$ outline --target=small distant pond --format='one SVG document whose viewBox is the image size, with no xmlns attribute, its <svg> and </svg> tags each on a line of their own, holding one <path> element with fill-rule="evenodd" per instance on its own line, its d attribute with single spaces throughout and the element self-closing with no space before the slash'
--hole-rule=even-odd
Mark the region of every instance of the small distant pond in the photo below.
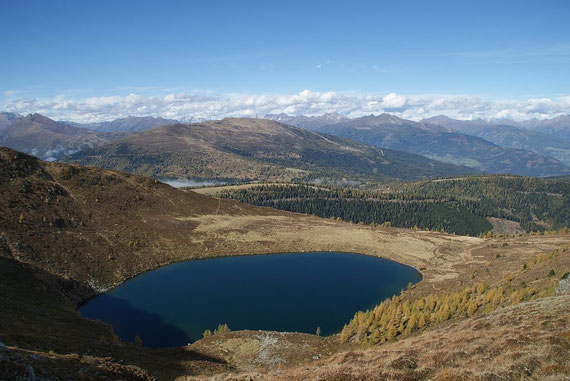
<svg viewBox="0 0 570 381">
<path fill-rule="evenodd" d="M 411 267 L 380 258 L 358 254 L 321 252 L 224 257 L 175 263 L 143 274 L 126 282 L 112 291 L 92 299 L 80 308 L 81 314 L 88 318 L 101 320 L 113 325 L 115 331 L 121 339 L 132 341 L 138 334 L 145 345 L 159 347 L 185 345 L 200 338 L 206 329 L 214 330 L 219 323 L 227 323 L 232 330 L 269 330 L 314 333 L 319 326 L 323 336 L 339 332 L 358 310 L 368 309 L 406 288 L 409 282 L 415 283 L 421 280 L 421 275 Z"/>
<path fill-rule="evenodd" d="M 217 186 L 226 184 L 225 182 L 216 180 L 211 180 L 189 179 L 160 179 L 160 181 L 165 183 L 175 188 L 190 187 L 192 188 L 210 186 Z"/>
</svg>

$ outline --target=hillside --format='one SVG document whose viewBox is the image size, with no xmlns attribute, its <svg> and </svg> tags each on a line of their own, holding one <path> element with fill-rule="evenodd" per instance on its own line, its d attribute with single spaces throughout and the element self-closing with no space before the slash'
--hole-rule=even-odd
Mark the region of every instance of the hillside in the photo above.
<svg viewBox="0 0 570 381">
<path fill-rule="evenodd" d="M 189 216 L 213 213 L 217 210 L 224 210 L 216 200 L 193 193 L 180 192 L 169 186 L 152 179 L 99 169 L 48 163 L 18 152 L 3 148 L 0 151 L 0 185 L 2 191 L 0 224 L 4 253 L 23 262 L 32 263 L 51 272 L 81 280 L 96 290 L 109 287 L 131 275 L 172 260 L 178 255 L 187 255 L 193 241 L 191 237 L 181 238 L 179 230 L 191 231 L 197 224 L 189 220 L 177 220 L 179 216 Z M 251 208 L 224 203 L 234 209 L 236 213 L 246 215 Z M 162 248 L 152 248 L 159 238 L 166 243 Z M 263 214 L 271 215 L 269 210 Z"/>
<path fill-rule="evenodd" d="M 93 147 L 107 143 L 121 136 L 120 135 L 107 133 L 101 133 L 86 129 L 71 126 L 61 122 L 57 122 L 39 114 L 31 114 L 25 117 L 14 118 L 7 126 L 0 130 L 0 146 L 5 146 L 28 153 L 43 159 L 52 161 L 80 150 Z"/>
<path fill-rule="evenodd" d="M 221 200 L 189 191 L 177 189 L 153 179 L 109 170 L 41 161 L 34 157 L 2 147 L 0 151 L 0 186 L 2 190 L 0 222 L 3 253 L 22 262 L 34 263 L 45 270 L 86 282 L 96 289 L 105 289 L 138 273 L 176 260 L 245 252 L 255 253 L 293 251 L 306 239 L 305 245 L 319 251 L 324 243 L 332 248 L 349 245 L 353 249 L 376 253 L 380 249 L 361 245 L 368 241 L 378 244 L 383 254 L 401 258 L 401 248 L 418 243 L 417 251 L 423 253 L 421 237 L 413 238 L 414 232 L 400 233 L 400 238 L 389 245 L 377 243 L 383 234 L 367 237 L 372 228 L 364 226 L 355 230 L 352 225 L 264 208 L 258 208 L 230 200 Z M 246 226 L 249 239 L 221 240 L 230 231 L 243 232 Z M 271 241 L 267 241 L 264 229 L 274 229 L 279 232 Z M 434 247 L 429 243 L 424 254 L 429 256 Z M 306 225 L 307 237 L 299 232 L 299 228 Z M 347 232 L 354 230 L 354 238 L 347 239 Z M 441 236 L 444 240 L 456 238 Z"/>
<path fill-rule="evenodd" d="M 420 335 L 365 350 L 359 349 L 343 351 L 322 360 L 285 370 L 275 370 L 268 372 L 252 371 L 235 375 L 231 374 L 221 380 L 276 380 L 299 381 L 311 379 L 352 381 L 369 380 L 373 381 L 394 380 L 473 380 L 528 379 L 533 380 L 564 379 L 570 371 L 568 363 L 570 296 L 559 296 L 521 304 L 500 310 L 486 316 L 466 319 Z"/>
<path fill-rule="evenodd" d="M 230 187 L 210 188 L 218 197 L 234 199 L 254 205 L 270 207 L 328 218 L 339 218 L 348 222 L 371 224 L 389 224 L 393 226 L 445 231 L 451 233 L 476 236 L 491 231 L 501 233 L 506 229 L 513 234 L 523 231 L 541 231 L 549 229 L 555 230 L 570 226 L 570 182 L 563 179 L 545 179 L 495 175 L 491 176 L 474 176 L 463 178 L 391 184 L 389 188 L 362 191 L 332 187 L 318 187 L 296 184 L 253 184 L 248 187 Z M 208 188 L 197 191 L 209 192 Z"/>
<path fill-rule="evenodd" d="M 387 114 L 376 116 L 372 115 L 319 127 L 317 131 L 347 138 L 361 143 L 423 155 L 433 159 L 445 162 L 468 166 L 485 172 L 524 175 L 525 176 L 551 176 L 564 175 L 570 173 L 570 167 L 555 159 L 529 151 L 518 149 L 501 147 L 479 137 L 451 131 L 443 127 L 428 125 L 403 119 Z"/>
<path fill-rule="evenodd" d="M 421 270 L 424 280 L 410 291 L 412 296 L 428 295 L 433 292 L 453 292 L 489 279 L 502 279 L 501 273 L 516 272 L 523 278 L 513 278 L 513 287 L 536 278 L 543 279 L 553 265 L 558 279 L 567 266 L 567 251 L 568 235 L 529 236 L 500 240 L 487 240 L 428 232 L 358 225 L 250 206 L 174 188 L 150 178 L 102 169 L 44 162 L 25 154 L 4 148 L 0 152 L 0 283 L 1 291 L 0 328 L 0 378 L 29 377 L 30 373 L 48 379 L 64 375 L 71 378 L 147 379 L 152 376 L 167 380 L 183 377 L 233 377 L 237 371 L 277 371 L 274 356 L 280 356 L 280 371 L 294 376 L 298 365 L 314 363 L 313 358 L 358 348 L 359 344 L 340 343 L 337 337 L 244 331 L 204 339 L 185 347 L 154 349 L 118 340 L 108 325 L 82 318 L 76 311 L 77 304 L 142 272 L 177 261 L 226 255 L 308 251 L 338 251 L 367 253 L 411 265 Z M 558 322 L 563 310 L 550 308 L 549 322 Z M 558 249 L 556 257 L 539 256 Z M 535 332 L 547 333 L 541 324 Z M 529 324 L 537 321 L 534 315 L 528 319 Z M 527 272 L 522 263 L 531 264 Z M 513 348 L 525 348 L 517 343 Z"/>
<path fill-rule="evenodd" d="M 389 193 L 380 192 L 376 193 L 366 191 L 360 192 L 347 189 L 316 187 L 297 184 L 269 184 L 253 185 L 249 188 L 225 187 L 216 195 L 221 198 L 229 198 L 255 205 L 268 207 L 327 218 L 336 218 L 347 222 L 433 230 L 441 230 L 451 233 L 476 236 L 487 232 L 493 228 L 485 216 L 478 212 L 472 203 L 464 203 L 448 198 L 418 195 L 409 197 L 400 195 L 397 191 Z M 196 190 L 200 192 L 207 191 L 206 188 Z"/>
<path fill-rule="evenodd" d="M 86 165 L 92 165 L 131 172 L 159 178 L 187 178 L 249 180 L 295 180 L 337 183 L 343 181 L 362 182 L 392 179 L 413 179 L 470 174 L 476 172 L 467 168 L 441 163 L 416 155 L 374 147 L 293 127 L 273 121 L 243 118 L 191 124 L 177 124 L 142 132 L 103 146 L 79 152 L 69 157 L 66 161 Z"/>
<path fill-rule="evenodd" d="M 422 123 L 444 127 L 452 130 L 482 138 L 502 147 L 520 149 L 537 153 L 557 159 L 567 165 L 570 165 L 570 140 L 566 140 L 558 136 L 553 135 L 533 129 L 517 127 L 506 123 L 512 123 L 512 121 L 505 121 L 504 124 L 493 122 L 486 122 L 481 120 L 469 121 L 464 121 L 448 118 L 444 116 L 439 116 L 422 120 Z"/>
</svg>

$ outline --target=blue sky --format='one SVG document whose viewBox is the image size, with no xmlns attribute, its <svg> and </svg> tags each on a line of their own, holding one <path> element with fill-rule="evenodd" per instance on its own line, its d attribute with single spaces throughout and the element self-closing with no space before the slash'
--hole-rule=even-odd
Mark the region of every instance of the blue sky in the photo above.
<svg viewBox="0 0 570 381">
<path fill-rule="evenodd" d="M 78 100 L 94 97 L 125 97 L 131 94 L 141 97 L 163 97 L 167 94 L 222 96 L 238 93 L 259 96 L 266 94 L 295 95 L 306 89 L 318 93 L 333 91 L 347 96 L 386 95 L 393 93 L 411 96 L 438 94 L 477 97 L 486 101 L 525 101 L 531 99 L 548 99 L 558 103 L 570 94 L 570 1 L 359 1 L 89 1 L 21 1 L 0 1 L 0 104 L 17 111 L 24 111 L 19 100 L 42 99 Z"/>
</svg>

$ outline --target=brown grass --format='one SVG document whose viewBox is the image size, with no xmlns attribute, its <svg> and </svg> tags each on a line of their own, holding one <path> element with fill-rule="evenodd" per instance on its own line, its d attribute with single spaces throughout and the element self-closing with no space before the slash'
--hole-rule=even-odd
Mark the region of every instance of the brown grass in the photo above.
<svg viewBox="0 0 570 381">
<path fill-rule="evenodd" d="M 238 372 L 255 372 L 250 375 L 299 379 L 319 377 L 326 379 L 400 379 L 473 377 L 491 379 L 499 377 L 516 378 L 527 373 L 555 378 L 568 369 L 568 297 L 554 298 L 499 311 L 489 316 L 453 322 L 415 337 L 363 351 L 351 345 L 340 345 L 337 338 L 321 338 L 310 335 L 279 334 L 276 341 L 256 332 L 236 332 L 202 340 L 189 347 L 154 350 L 116 341 L 109 326 L 84 319 L 76 313 L 76 303 L 100 290 L 107 289 L 143 272 L 172 262 L 196 258 L 278 252 L 331 251 L 359 252 L 395 260 L 416 267 L 425 278 L 405 295 L 411 298 L 436 293 L 457 291 L 486 280 L 491 286 L 506 277 L 514 281 L 532 284 L 539 273 L 555 268 L 558 275 L 568 267 L 567 251 L 553 262 L 532 262 L 538 254 L 551 252 L 569 244 L 570 234 L 563 234 L 497 239 L 483 239 L 401 229 L 363 226 L 245 205 L 176 189 L 147 178 L 106 170 L 46 163 L 3 148 L 0 152 L 0 239 L 1 277 L 0 339 L 14 351 L 34 350 L 43 353 L 92 355 L 99 359 L 112 356 L 111 364 L 134 364 L 163 379 L 219 374 L 230 379 Z M 522 271 L 524 263 L 531 265 L 530 271 Z M 531 330 L 530 338 L 524 339 L 525 330 Z M 465 372 L 457 371 L 465 363 Z M 341 351 L 330 359 L 326 356 Z"/>
<path fill-rule="evenodd" d="M 506 308 L 487 315 L 450 324 L 415 337 L 361 351 L 342 352 L 322 361 L 290 369 L 285 372 L 253 373 L 226 376 L 225 380 L 304 380 L 308 379 L 329 380 L 467 380 L 517 380 L 522 379 L 549 380 L 565 380 L 570 372 L 570 364 L 568 331 L 570 322 L 570 295 L 543 299 Z"/>
</svg>

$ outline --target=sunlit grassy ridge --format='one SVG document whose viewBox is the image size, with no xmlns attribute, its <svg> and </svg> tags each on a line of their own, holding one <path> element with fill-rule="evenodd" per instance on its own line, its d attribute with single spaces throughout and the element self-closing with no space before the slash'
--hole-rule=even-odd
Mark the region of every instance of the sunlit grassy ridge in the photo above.
<svg viewBox="0 0 570 381">
<path fill-rule="evenodd" d="M 555 270 L 551 268 L 553 262 L 561 255 L 570 255 L 570 244 L 565 247 L 549 253 L 541 253 L 531 261 L 525 262 L 520 271 L 504 274 L 502 281 L 492 287 L 486 282 L 482 282 L 469 286 L 458 292 L 432 293 L 423 297 L 410 297 L 403 290 L 400 296 L 394 295 L 391 299 L 387 299 L 369 311 L 359 311 L 343 329 L 340 335 L 340 341 L 345 342 L 349 341 L 369 345 L 387 342 L 455 318 L 467 318 L 476 314 L 487 313 L 499 308 L 514 304 L 554 295 L 559 282 L 561 272 L 563 278 L 567 277 L 569 268 L 566 262 L 559 271 L 558 277 Z M 536 277 L 532 284 L 528 284 L 519 276 L 532 270 Z"/>
</svg>

